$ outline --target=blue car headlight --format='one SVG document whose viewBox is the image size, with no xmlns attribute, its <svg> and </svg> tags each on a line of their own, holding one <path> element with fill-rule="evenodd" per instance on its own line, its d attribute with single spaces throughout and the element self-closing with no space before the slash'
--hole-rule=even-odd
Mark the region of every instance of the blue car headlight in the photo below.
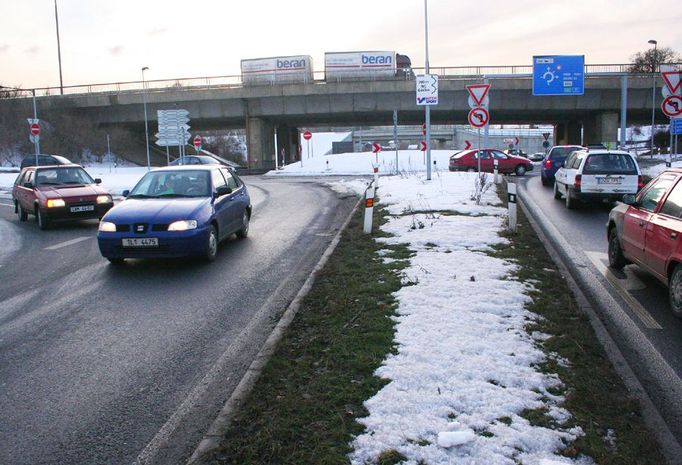
<svg viewBox="0 0 682 465">
<path fill-rule="evenodd" d="M 100 221 L 99 225 L 98 230 L 102 232 L 116 232 L 116 227 L 115 223 L 110 222 L 106 221 Z"/>
<path fill-rule="evenodd" d="M 167 231 L 185 231 L 195 229 L 197 228 L 198 224 L 196 220 L 183 220 L 179 221 L 176 221 L 170 224 Z"/>
</svg>

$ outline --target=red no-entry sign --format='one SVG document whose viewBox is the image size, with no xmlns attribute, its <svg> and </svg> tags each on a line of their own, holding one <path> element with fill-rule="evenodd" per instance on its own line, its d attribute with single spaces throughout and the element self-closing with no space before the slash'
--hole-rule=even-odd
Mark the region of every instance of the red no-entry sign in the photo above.
<svg viewBox="0 0 682 465">
<path fill-rule="evenodd" d="M 193 140 L 193 145 L 198 149 L 200 148 L 202 144 L 202 140 L 201 136 L 197 135 L 196 135 Z"/>
<path fill-rule="evenodd" d="M 40 125 L 37 123 L 32 123 L 30 126 L 30 131 L 31 135 L 37 136 L 40 135 Z"/>
<path fill-rule="evenodd" d="M 303 134 L 303 138 L 306 140 L 310 140 L 312 137 L 312 133 L 310 131 L 306 130 Z"/>
</svg>

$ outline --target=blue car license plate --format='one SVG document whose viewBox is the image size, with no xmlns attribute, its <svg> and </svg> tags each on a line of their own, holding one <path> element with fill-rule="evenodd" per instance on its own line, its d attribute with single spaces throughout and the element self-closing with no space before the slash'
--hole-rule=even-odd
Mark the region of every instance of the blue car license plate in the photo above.
<svg viewBox="0 0 682 465">
<path fill-rule="evenodd" d="M 158 238 L 122 238 L 122 247 L 158 247 Z"/>
</svg>

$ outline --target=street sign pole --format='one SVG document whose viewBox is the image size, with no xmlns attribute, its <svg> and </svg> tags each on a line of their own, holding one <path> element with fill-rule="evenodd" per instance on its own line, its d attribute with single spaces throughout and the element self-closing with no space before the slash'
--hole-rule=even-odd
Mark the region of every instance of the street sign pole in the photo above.
<svg viewBox="0 0 682 465">
<path fill-rule="evenodd" d="M 397 110 L 393 111 L 394 134 L 395 153 L 396 161 L 396 174 L 398 174 L 399 170 L 398 165 L 399 161 L 398 154 L 398 146 L 399 148 L 398 139 L 397 125 L 398 121 L 398 114 Z"/>
<path fill-rule="evenodd" d="M 427 146 L 426 148 L 427 180 L 431 180 L 431 144 L 430 137 L 431 133 L 430 122 L 430 105 L 425 105 L 426 142 Z M 425 37 L 425 75 L 430 75 L 429 62 L 428 33 L 428 17 L 427 0 L 424 0 Z"/>
<path fill-rule="evenodd" d="M 35 89 L 32 89 L 32 95 L 33 107 L 34 119 L 36 122 L 38 121 L 36 100 Z M 35 156 L 36 166 L 38 166 L 38 156 L 40 152 L 40 144 L 39 137 L 38 135 L 35 139 Z"/>
</svg>

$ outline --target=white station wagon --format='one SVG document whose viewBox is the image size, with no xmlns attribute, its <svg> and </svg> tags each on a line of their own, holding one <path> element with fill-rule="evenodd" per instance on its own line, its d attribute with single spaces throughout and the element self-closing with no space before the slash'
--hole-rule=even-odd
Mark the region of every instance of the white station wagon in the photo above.
<svg viewBox="0 0 682 465">
<path fill-rule="evenodd" d="M 643 186 L 642 175 L 636 160 L 630 153 L 623 151 L 597 150 L 579 150 L 571 153 L 566 159 L 555 175 L 554 194 L 555 199 L 565 198 L 566 207 L 570 209 L 575 207 L 577 201 L 612 201 L 621 200 L 624 194 L 636 194 Z"/>
</svg>

